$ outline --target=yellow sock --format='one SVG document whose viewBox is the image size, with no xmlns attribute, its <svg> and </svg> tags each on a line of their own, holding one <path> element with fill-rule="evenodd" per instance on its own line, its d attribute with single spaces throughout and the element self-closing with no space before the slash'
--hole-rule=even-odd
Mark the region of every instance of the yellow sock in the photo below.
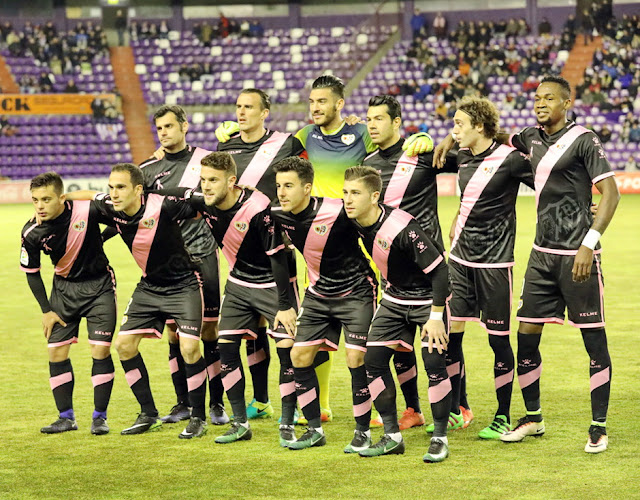
<svg viewBox="0 0 640 500">
<path fill-rule="evenodd" d="M 329 397 L 330 393 L 330 378 L 333 361 L 334 352 L 329 352 L 329 359 L 325 362 L 315 368 L 319 386 L 319 399 L 321 408 L 330 409 Z"/>
</svg>

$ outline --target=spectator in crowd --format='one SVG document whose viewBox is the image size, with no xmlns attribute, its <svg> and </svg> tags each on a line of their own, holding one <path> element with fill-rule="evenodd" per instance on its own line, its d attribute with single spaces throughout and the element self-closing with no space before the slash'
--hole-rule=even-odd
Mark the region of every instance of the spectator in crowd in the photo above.
<svg viewBox="0 0 640 500">
<path fill-rule="evenodd" d="M 64 90 L 64 93 L 77 93 L 80 91 L 79 90 L 74 80 L 75 79 L 69 79 Z"/>
<path fill-rule="evenodd" d="M 255 38 L 263 37 L 264 35 L 264 29 L 259 20 L 255 19 L 251 22 L 250 26 L 249 31 L 251 37 L 257 37 Z"/>
<path fill-rule="evenodd" d="M 443 39 L 446 37 L 448 24 L 446 18 L 439 11 L 433 21 L 432 25 L 434 32 L 435 36 L 439 39 Z"/>
<path fill-rule="evenodd" d="M 588 45 L 593 40 L 593 36 L 594 24 L 592 17 L 591 19 L 591 14 L 588 9 L 584 9 L 582 14 L 582 18 L 581 23 L 584 40 L 584 46 Z"/>
<path fill-rule="evenodd" d="M 166 20 L 162 20 L 158 28 L 158 34 L 159 38 L 163 39 L 167 39 L 169 35 L 169 27 Z"/>
<path fill-rule="evenodd" d="M 548 19 L 549 18 L 544 17 L 540 23 L 539 22 L 538 31 L 539 35 L 543 36 L 547 36 L 551 34 L 552 28 L 551 24 Z"/>
<path fill-rule="evenodd" d="M 118 9 L 114 23 L 118 36 L 118 45 L 122 47 L 125 43 L 124 37 L 127 27 L 127 19 L 122 10 Z"/>
<path fill-rule="evenodd" d="M 219 27 L 219 37 L 224 39 L 228 37 L 229 35 L 229 30 L 230 22 L 228 18 L 220 11 L 219 16 L 218 29 Z"/>
<path fill-rule="evenodd" d="M 421 38 L 426 36 L 426 29 L 427 21 L 425 17 L 418 8 L 416 8 L 410 22 L 411 27 L 414 39 Z"/>
<path fill-rule="evenodd" d="M 612 132 L 609 128 L 608 125 L 604 124 L 599 131 L 596 132 L 597 135 L 602 143 L 605 144 L 611 141 L 612 136 Z"/>
<path fill-rule="evenodd" d="M 10 124 L 8 118 L 4 115 L 0 115 L 0 136 L 10 137 L 13 136 L 19 132 L 19 129 L 15 126 Z"/>
<path fill-rule="evenodd" d="M 638 164 L 632 155 L 630 155 L 624 164 L 623 168 L 625 172 L 637 172 L 638 170 Z"/>
<path fill-rule="evenodd" d="M 42 71 L 39 78 L 38 83 L 39 88 L 42 93 L 52 92 L 53 86 L 53 82 L 51 76 L 44 71 Z"/>
</svg>

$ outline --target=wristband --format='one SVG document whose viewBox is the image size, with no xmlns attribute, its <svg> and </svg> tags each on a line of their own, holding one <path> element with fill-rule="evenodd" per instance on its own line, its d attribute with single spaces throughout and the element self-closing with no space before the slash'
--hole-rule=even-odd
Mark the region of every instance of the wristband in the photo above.
<svg viewBox="0 0 640 500">
<path fill-rule="evenodd" d="M 443 312 L 437 312 L 431 311 L 430 313 L 429 320 L 443 321 Z"/>
<path fill-rule="evenodd" d="M 587 233 L 583 240 L 581 244 L 582 245 L 594 250 L 601 236 L 599 232 L 591 228 Z"/>
</svg>

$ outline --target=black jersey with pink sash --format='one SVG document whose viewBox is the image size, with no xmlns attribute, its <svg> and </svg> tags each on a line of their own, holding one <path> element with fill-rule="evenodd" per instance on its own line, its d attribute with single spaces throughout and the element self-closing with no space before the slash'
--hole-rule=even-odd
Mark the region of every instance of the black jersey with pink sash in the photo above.
<svg viewBox="0 0 640 500">
<path fill-rule="evenodd" d="M 593 219 L 590 209 L 592 201 L 592 185 L 608 177 L 615 175 L 611 168 L 599 139 L 593 132 L 570 121 L 564 128 L 552 135 L 547 135 L 542 127 L 529 127 L 510 137 L 510 141 L 513 146 L 528 154 L 534 171 L 537 220 L 534 248 L 540 251 L 560 255 L 575 255 L 584 237 L 592 225 Z M 594 252 L 601 252 L 599 243 Z"/>
<path fill-rule="evenodd" d="M 142 271 L 144 280 L 156 286 L 171 286 L 187 279 L 194 279 L 195 268 L 186 249 L 178 221 L 194 217 L 196 213 L 190 206 L 173 197 L 169 197 L 151 193 L 143 195 L 141 208 L 134 216 L 128 216 L 125 212 L 115 210 L 109 195 L 100 193 L 95 198 L 95 204 L 107 220 L 108 225 L 115 227 L 132 254 L 136 262 Z"/>
<path fill-rule="evenodd" d="M 187 188 L 197 188 L 200 182 L 201 159 L 211 152 L 201 148 L 188 145 L 184 150 L 176 153 L 166 153 L 162 160 L 150 159 L 140 164 L 143 174 L 145 191 L 182 187 Z M 191 255 L 196 258 L 203 258 L 215 252 L 215 242 L 205 222 L 201 219 L 188 219 L 179 222 L 184 240 Z"/>
<path fill-rule="evenodd" d="M 446 277 L 444 289 L 435 290 L 432 281 L 432 274 L 437 270 L 448 275 L 443 248 L 426 234 L 414 218 L 405 211 L 381 204 L 382 213 L 377 221 L 371 226 L 363 227 L 354 221 L 366 249 L 380 271 L 381 276 L 388 282 L 382 298 L 410 305 L 430 304 L 432 301 L 438 305 L 444 305 L 446 298 L 449 294 Z"/>
<path fill-rule="evenodd" d="M 40 252 L 49 255 L 56 275 L 73 281 L 93 279 L 109 273 L 108 262 L 103 247 L 99 224 L 107 222 L 93 202 L 87 201 L 66 201 L 61 215 L 52 220 L 45 221 L 38 225 L 33 219 L 25 225 L 22 231 L 22 245 L 20 259 L 20 270 L 29 273 L 37 273 L 41 268 Z"/>
<path fill-rule="evenodd" d="M 515 205 L 519 186 L 521 182 L 533 188 L 533 175 L 530 163 L 525 155 L 512 147 L 493 143 L 487 150 L 477 155 L 473 155 L 468 147 L 459 151 L 457 159 L 459 167 L 458 181 L 461 193 L 460 213 L 457 220 L 450 252 L 450 259 L 470 267 L 487 268 L 510 267 L 514 265 L 514 249 L 516 225 Z"/>
<path fill-rule="evenodd" d="M 272 165 L 289 156 L 298 156 L 305 151 L 300 141 L 291 134 L 267 130 L 264 136 L 256 142 L 250 143 L 244 142 L 239 133 L 231 137 L 229 141 L 218 144 L 218 151 L 225 152 L 232 155 L 237 166 L 237 184 L 241 186 L 250 186 L 256 188 L 265 194 L 273 201 L 277 198 L 275 178 L 275 173 L 272 169 Z"/>
<path fill-rule="evenodd" d="M 309 206 L 299 213 L 283 212 L 280 207 L 272 207 L 272 212 L 280 229 L 285 232 L 293 244 L 302 254 L 307 265 L 309 280 L 308 291 L 317 295 L 332 297 L 346 295 L 365 282 L 375 283 L 375 276 L 359 245 L 359 235 L 352 221 L 347 217 L 342 200 L 319 197 L 311 197 Z"/>
<path fill-rule="evenodd" d="M 410 157 L 402 149 L 405 139 L 400 139 L 396 144 L 384 150 L 379 149 L 370 154 L 362 161 L 362 165 L 374 167 L 381 174 L 383 187 L 380 198 L 384 204 L 401 209 L 411 214 L 418 222 L 427 235 L 443 246 L 442 235 L 438 215 L 436 174 L 444 172 L 452 172 L 456 171 L 455 161 L 448 161 L 444 169 L 439 170 L 432 167 L 433 153 L 428 153 Z"/>
</svg>

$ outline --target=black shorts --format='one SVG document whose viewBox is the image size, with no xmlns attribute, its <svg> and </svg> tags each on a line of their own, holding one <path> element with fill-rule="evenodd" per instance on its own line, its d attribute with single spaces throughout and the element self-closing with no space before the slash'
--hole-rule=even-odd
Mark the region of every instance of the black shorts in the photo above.
<svg viewBox="0 0 640 500">
<path fill-rule="evenodd" d="M 416 329 L 420 330 L 427 321 L 431 311 L 431 301 L 421 300 L 404 300 L 391 297 L 385 293 L 374 316 L 368 336 L 367 346 L 382 346 L 399 344 L 396 350 L 408 352 L 413 351 Z M 447 304 L 443 318 L 446 332 L 449 331 L 449 309 Z M 427 342 L 421 342 L 422 347 L 427 347 Z"/>
<path fill-rule="evenodd" d="M 228 279 L 221 305 L 219 328 L 219 337 L 231 340 L 247 339 L 256 340 L 260 318 L 265 317 L 272 328 L 278 309 L 278 292 L 276 286 L 260 287 L 249 284 L 240 284 Z M 268 329 L 269 335 L 276 339 L 288 339 L 292 338 L 280 324 L 276 330 Z"/>
<path fill-rule="evenodd" d="M 489 334 L 500 335 L 508 335 L 510 331 L 510 324 L 512 297 L 512 267 L 498 268 L 480 268 L 470 267 L 450 259 L 449 266 L 452 285 L 452 298 L 450 303 L 451 321 L 473 321 L 478 322 L 486 329 Z"/>
<path fill-rule="evenodd" d="M 320 350 L 333 351 L 338 349 L 341 330 L 344 329 L 345 341 L 345 348 L 359 350 L 365 352 L 368 332 L 376 306 L 377 287 L 371 283 L 366 283 L 346 295 L 335 297 L 324 297 L 307 291 L 298 315 L 298 323 L 295 346 L 301 346 L 320 345 Z"/>
<path fill-rule="evenodd" d="M 56 323 L 48 340 L 48 347 L 56 347 L 77 342 L 80 321 L 83 317 L 87 319 L 88 338 L 90 344 L 110 346 L 117 322 L 116 298 L 116 285 L 114 272 L 109 267 L 109 273 L 95 279 L 80 281 L 71 281 L 55 276 L 54 277 L 50 300 L 53 311 L 57 313 L 60 318 L 67 323 L 66 327 Z"/>
<path fill-rule="evenodd" d="M 164 325 L 168 319 L 173 319 L 177 325 L 177 332 L 179 336 L 200 339 L 203 303 L 201 286 L 195 274 L 191 277 L 172 286 L 161 286 L 150 284 L 144 279 L 139 282 L 131 298 L 122 318 L 119 335 L 128 335 L 135 334 L 153 338 L 161 338 Z"/>
<path fill-rule="evenodd" d="M 574 282 L 572 278 L 572 269 L 575 257 L 571 255 L 557 255 L 532 249 L 525 276 L 516 320 L 524 322 L 533 323 L 564 323 L 565 309 L 567 309 L 569 324 L 581 328 L 600 328 L 605 326 L 603 298 L 604 285 L 599 254 L 594 255 L 590 279 L 581 283 Z"/>
</svg>

